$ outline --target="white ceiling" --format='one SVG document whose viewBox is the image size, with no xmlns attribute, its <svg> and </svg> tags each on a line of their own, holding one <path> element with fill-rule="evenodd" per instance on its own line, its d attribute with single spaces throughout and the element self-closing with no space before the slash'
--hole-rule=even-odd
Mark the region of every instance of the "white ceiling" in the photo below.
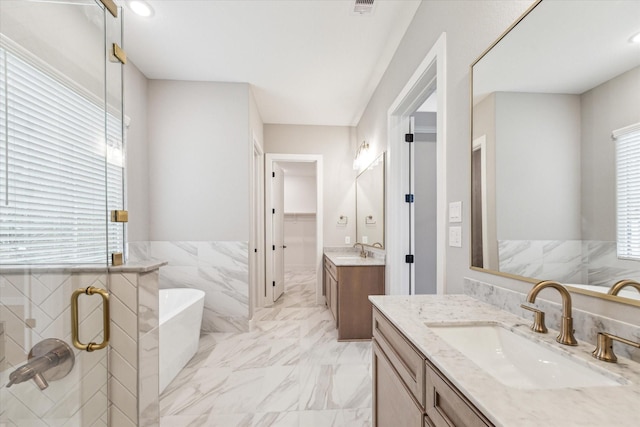
<svg viewBox="0 0 640 427">
<path fill-rule="evenodd" d="M 147 0 L 156 13 L 150 18 L 140 18 L 126 8 L 124 44 L 129 59 L 150 79 L 161 79 L 250 83 L 264 123 L 327 125 L 356 125 L 389 63 L 421 0 L 375 0 L 373 13 L 367 17 L 353 13 L 354 0 Z"/>
<path fill-rule="evenodd" d="M 572 1 L 546 0 L 539 5 L 473 67 L 474 104 L 488 94 L 496 91 L 580 94 L 622 73 L 640 65 L 640 45 L 631 43 L 629 39 L 640 31 L 640 0 L 583 1 L 578 4 Z"/>
</svg>

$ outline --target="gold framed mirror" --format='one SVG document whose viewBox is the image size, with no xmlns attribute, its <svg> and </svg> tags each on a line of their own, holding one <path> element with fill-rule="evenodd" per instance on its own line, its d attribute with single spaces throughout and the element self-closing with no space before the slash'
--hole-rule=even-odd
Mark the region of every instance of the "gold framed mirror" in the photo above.
<svg viewBox="0 0 640 427">
<path fill-rule="evenodd" d="M 615 220 L 622 217 L 619 182 L 621 155 L 616 155 L 618 143 L 612 139 L 612 134 L 640 122 L 640 45 L 631 41 L 640 31 L 640 1 L 577 0 L 573 1 L 539 0 L 471 65 L 472 212 L 471 227 L 471 268 L 530 282 L 548 279 L 560 281 L 572 291 L 640 306 L 640 293 L 630 287 L 614 297 L 606 293 L 620 279 L 640 280 L 640 256 L 622 254 L 620 226 Z M 627 246 L 640 245 L 640 233 L 638 238 L 632 237 Z"/>
</svg>

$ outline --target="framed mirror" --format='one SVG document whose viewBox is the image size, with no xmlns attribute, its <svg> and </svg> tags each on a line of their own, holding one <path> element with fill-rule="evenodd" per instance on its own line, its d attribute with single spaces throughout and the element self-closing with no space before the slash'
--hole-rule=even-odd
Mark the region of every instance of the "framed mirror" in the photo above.
<svg viewBox="0 0 640 427">
<path fill-rule="evenodd" d="M 621 148 L 619 135 L 635 128 L 640 139 L 640 45 L 632 41 L 640 32 L 640 1 L 578 0 L 574 1 L 540 0 L 472 65 L 472 173 L 471 268 L 533 282 L 545 279 L 558 280 L 573 291 L 640 305 L 640 293 L 633 288 L 623 289 L 616 298 L 605 294 L 615 282 L 622 279 L 640 280 L 640 246 L 640 219 L 632 212 L 640 206 L 640 182 L 629 181 L 626 188 L 621 188 L 625 164 L 640 173 L 640 159 Z M 634 191 L 638 192 L 639 204 L 635 205 Z"/>
<path fill-rule="evenodd" d="M 356 241 L 359 242 L 384 248 L 385 244 L 384 240 L 385 234 L 384 226 L 385 216 L 384 208 L 385 202 L 385 153 L 382 153 L 365 169 L 356 177 Z"/>
</svg>

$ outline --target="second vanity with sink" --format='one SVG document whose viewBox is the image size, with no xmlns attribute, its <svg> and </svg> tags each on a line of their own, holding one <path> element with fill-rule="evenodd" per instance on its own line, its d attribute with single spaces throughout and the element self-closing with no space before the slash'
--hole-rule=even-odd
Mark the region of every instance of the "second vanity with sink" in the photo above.
<svg viewBox="0 0 640 427">
<path fill-rule="evenodd" d="M 353 340 L 366 340 L 371 339 L 372 334 L 371 325 L 372 308 L 368 295 L 379 295 L 385 293 L 384 281 L 385 275 L 384 257 L 373 254 L 363 258 L 357 251 L 348 251 L 344 249 L 325 250 L 324 263 L 324 290 L 326 301 L 335 321 L 338 332 L 338 340 L 342 341 Z"/>
<path fill-rule="evenodd" d="M 623 358 L 616 363 L 608 363 L 597 360 L 591 356 L 595 343 L 578 342 L 577 346 L 560 345 L 555 341 L 557 331 L 541 334 L 530 331 L 531 319 L 525 319 L 465 295 L 429 296 L 370 296 L 373 306 L 373 417 L 375 426 L 505 426 L 521 427 L 558 426 L 640 426 L 640 413 L 636 407 L 640 397 L 640 364 Z"/>
</svg>

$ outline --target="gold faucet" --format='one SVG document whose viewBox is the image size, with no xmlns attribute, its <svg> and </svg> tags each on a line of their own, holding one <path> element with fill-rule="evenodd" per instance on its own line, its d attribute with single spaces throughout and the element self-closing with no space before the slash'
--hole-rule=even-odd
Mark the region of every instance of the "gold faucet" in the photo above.
<svg viewBox="0 0 640 427">
<path fill-rule="evenodd" d="M 562 321 L 560 325 L 560 333 L 556 339 L 558 343 L 566 345 L 576 346 L 577 342 L 573 334 L 573 326 L 572 311 L 571 296 L 565 287 L 559 283 L 554 281 L 546 280 L 538 283 L 530 290 L 526 298 L 528 303 L 534 303 L 539 292 L 543 289 L 550 287 L 558 290 L 562 298 Z"/>
<path fill-rule="evenodd" d="M 640 293 L 640 283 L 637 282 L 633 280 L 625 279 L 617 282 L 609 289 L 608 294 L 611 295 L 618 295 L 619 291 L 624 288 L 627 287 L 632 287 L 639 291 Z"/>
<path fill-rule="evenodd" d="M 364 244 L 359 242 L 356 242 L 353 246 L 355 249 L 359 244 L 361 248 L 360 255 L 360 257 L 366 258 L 367 257 L 367 253 L 365 249 L 364 248 Z"/>
<path fill-rule="evenodd" d="M 615 340 L 625 344 L 636 348 L 640 348 L 640 343 L 634 342 L 618 336 L 603 332 L 599 332 L 597 335 L 597 339 L 596 348 L 593 350 L 592 355 L 596 359 L 608 362 L 615 363 L 617 358 L 613 350 L 613 340 Z"/>
<path fill-rule="evenodd" d="M 540 333 L 547 333 L 548 331 L 545 324 L 545 313 L 542 311 L 526 305 L 520 304 L 521 308 L 534 312 L 534 321 L 530 329 L 535 332 Z"/>
</svg>

